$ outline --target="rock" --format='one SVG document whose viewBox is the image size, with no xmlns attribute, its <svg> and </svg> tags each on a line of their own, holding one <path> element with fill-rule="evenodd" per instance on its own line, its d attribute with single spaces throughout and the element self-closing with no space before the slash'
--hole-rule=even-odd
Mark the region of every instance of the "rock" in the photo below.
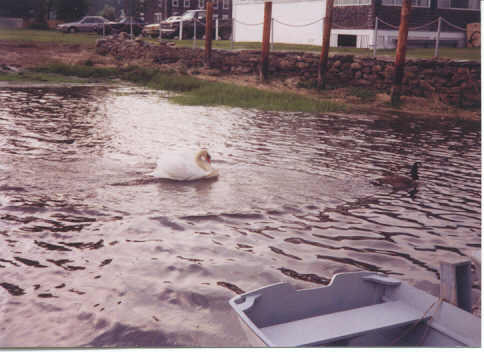
<svg viewBox="0 0 484 352">
<path fill-rule="evenodd" d="M 309 65 L 307 63 L 303 62 L 297 62 L 296 67 L 297 65 L 297 68 L 301 69 L 305 69 L 309 67 Z"/>
<path fill-rule="evenodd" d="M 287 60 L 284 59 L 279 62 L 279 67 L 284 70 L 287 70 L 291 68 L 292 67 L 291 63 Z"/>
<path fill-rule="evenodd" d="M 131 37 L 130 36 L 128 33 L 124 32 L 120 32 L 117 37 L 118 37 L 118 39 L 123 40 L 127 40 Z"/>
<path fill-rule="evenodd" d="M 350 66 L 352 70 L 360 70 L 362 68 L 361 64 L 360 64 L 356 62 L 355 62 L 350 65 Z"/>
</svg>

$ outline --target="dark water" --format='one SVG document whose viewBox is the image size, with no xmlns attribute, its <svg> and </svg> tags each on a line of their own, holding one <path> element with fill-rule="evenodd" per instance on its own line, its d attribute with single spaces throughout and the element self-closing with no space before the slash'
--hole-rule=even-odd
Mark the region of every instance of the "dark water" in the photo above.
<svg viewBox="0 0 484 352">
<path fill-rule="evenodd" d="M 449 120 L 334 116 L 261 112 L 236 109 L 182 107 L 168 103 L 161 93 L 132 88 L 70 88 L 0 89 L 0 347 L 131 346 L 247 346 L 247 341 L 227 302 L 235 293 L 286 280 L 301 289 L 326 284 L 334 273 L 368 269 L 397 277 L 438 296 L 438 269 L 441 260 L 462 258 L 481 246 L 481 142 L 480 123 Z M 156 181 L 146 176 L 153 168 L 161 151 L 194 146 L 208 147 L 221 176 L 218 180 L 186 183 Z M 369 181 L 391 171 L 406 174 L 413 161 L 423 162 L 417 194 L 372 186 Z M 475 283 L 476 295 L 481 288 Z"/>
</svg>

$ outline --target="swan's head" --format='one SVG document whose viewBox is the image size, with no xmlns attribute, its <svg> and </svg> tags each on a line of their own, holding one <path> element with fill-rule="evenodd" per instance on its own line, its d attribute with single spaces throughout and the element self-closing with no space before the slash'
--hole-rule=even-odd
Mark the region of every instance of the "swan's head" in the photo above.
<svg viewBox="0 0 484 352">
<path fill-rule="evenodd" d="M 207 150 L 203 149 L 202 150 L 198 152 L 196 157 L 196 161 L 199 166 L 206 171 L 211 171 L 212 168 L 210 164 L 211 164 L 211 157 Z"/>
</svg>

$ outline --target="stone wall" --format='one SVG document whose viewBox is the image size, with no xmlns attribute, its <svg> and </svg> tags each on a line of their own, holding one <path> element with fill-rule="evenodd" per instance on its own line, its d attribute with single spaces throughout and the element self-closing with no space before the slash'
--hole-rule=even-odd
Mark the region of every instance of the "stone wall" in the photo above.
<svg viewBox="0 0 484 352">
<path fill-rule="evenodd" d="M 480 106 L 481 100 L 480 62 L 440 60 L 409 60 L 406 65 L 403 86 L 403 95 L 426 97 L 437 97 L 444 102 L 453 105 L 465 107 L 473 107 Z M 126 34 L 122 33 L 118 36 L 98 40 L 96 46 L 97 53 L 103 55 L 112 55 L 120 61 L 126 63 L 132 60 L 141 60 L 148 64 L 162 65 L 173 64 L 186 71 L 195 71 L 203 68 L 204 51 L 200 49 L 180 48 L 165 44 L 148 44 L 141 40 L 127 40 Z M 391 89 L 394 61 L 367 57 L 358 57 L 351 55 L 334 55 L 329 58 L 328 69 L 328 85 L 340 87 L 353 86 L 360 86 L 372 89 L 387 90 Z M 305 84 L 317 78 L 319 55 L 301 52 L 271 52 L 270 57 L 270 73 L 273 78 L 295 77 Z M 234 51 L 212 50 L 212 69 L 204 71 L 214 75 L 222 75 L 259 74 L 260 51 Z"/>
</svg>

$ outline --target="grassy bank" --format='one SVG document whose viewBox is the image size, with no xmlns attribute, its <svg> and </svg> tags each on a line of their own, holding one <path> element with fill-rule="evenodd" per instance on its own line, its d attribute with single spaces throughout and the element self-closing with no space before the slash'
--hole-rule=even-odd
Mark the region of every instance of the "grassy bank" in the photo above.
<svg viewBox="0 0 484 352">
<path fill-rule="evenodd" d="M 330 100 L 318 100 L 295 93 L 276 92 L 241 86 L 227 83 L 207 81 L 190 76 L 177 74 L 173 72 L 163 72 L 155 69 L 132 66 L 118 69 L 85 65 L 69 65 L 59 63 L 35 68 L 31 74 L 42 75 L 44 80 L 49 80 L 50 76 L 77 77 L 91 81 L 108 81 L 117 78 L 154 89 L 169 91 L 181 93 L 169 98 L 173 102 L 184 105 L 221 106 L 252 108 L 263 110 L 320 113 L 340 111 L 346 111 L 346 106 L 341 103 L 337 103 Z"/>
<path fill-rule="evenodd" d="M 77 44 L 90 45 L 94 46 L 98 36 L 94 33 L 84 33 L 68 34 L 53 30 L 41 30 L 19 29 L 2 29 L 0 32 L 0 40 L 8 41 L 12 41 L 20 43 L 38 43 L 61 44 Z"/>
<path fill-rule="evenodd" d="M 0 32 L 0 40 L 20 42 L 21 43 L 44 43 L 67 44 L 80 44 L 94 46 L 96 39 L 100 37 L 93 33 L 85 33 L 67 34 L 52 30 L 2 29 Z M 439 57 L 460 60 L 469 60 L 480 61 L 480 48 L 445 48 L 441 47 L 439 51 Z M 232 50 L 260 50 L 262 44 L 258 42 L 237 42 L 232 45 L 230 41 L 213 41 L 212 45 L 214 49 Z M 313 45 L 274 43 L 273 51 L 299 51 L 319 53 L 321 50 L 321 46 Z M 330 48 L 330 54 L 349 54 L 363 56 L 372 56 L 373 52 L 369 49 L 349 48 Z M 415 49 L 409 48 L 407 51 L 407 58 L 415 59 L 422 58 L 432 58 L 434 54 L 434 48 L 419 48 Z M 395 50 L 378 50 L 377 56 L 395 57 Z M 193 47 L 193 40 L 175 40 L 177 46 L 189 47 Z M 197 40 L 196 47 L 203 47 L 205 40 Z M 148 42 L 156 43 L 157 39 L 151 39 L 145 38 Z"/>
</svg>

